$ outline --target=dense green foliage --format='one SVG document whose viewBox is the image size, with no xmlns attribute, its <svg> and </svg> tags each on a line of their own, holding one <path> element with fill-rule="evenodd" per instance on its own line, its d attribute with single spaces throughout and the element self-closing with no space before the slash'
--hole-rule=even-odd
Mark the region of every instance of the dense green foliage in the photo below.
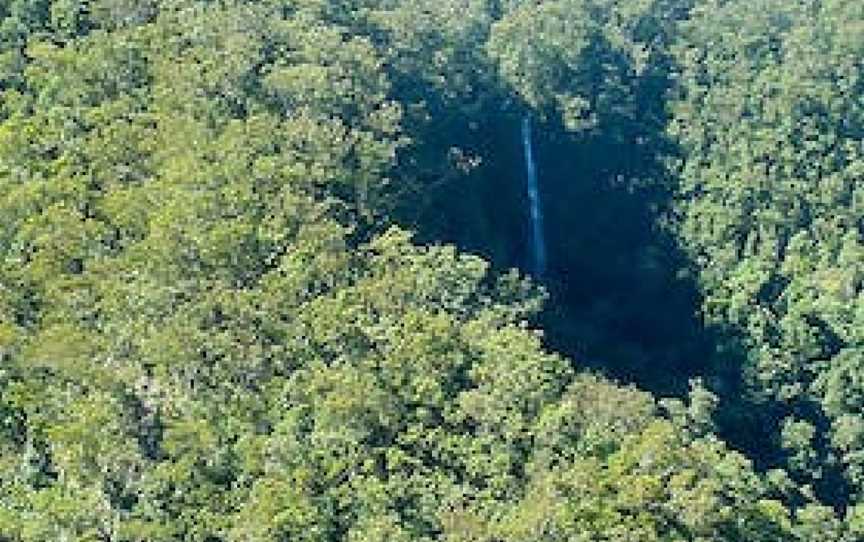
<svg viewBox="0 0 864 542">
<path fill-rule="evenodd" d="M 864 5 L 855 0 L 257 0 L 7 0 L 0 10 L 0 542 L 75 541 L 638 541 L 855 541 L 864 539 L 864 221 Z M 518 125 L 523 114 L 538 118 L 552 267 L 546 290 L 515 270 L 526 258 Z"/>
<path fill-rule="evenodd" d="M 864 420 L 861 416 L 864 369 L 862 291 L 864 242 L 864 73 L 859 60 L 864 52 L 864 6 L 854 1 L 778 2 L 768 0 L 745 12 L 734 3 L 707 2 L 696 10 L 675 53 L 680 63 L 680 95 L 674 102 L 672 130 L 682 143 L 684 157 L 680 188 L 681 236 L 701 271 L 707 320 L 735 329 L 734 340 L 746 351 L 742 374 L 753 403 L 771 403 L 791 469 L 803 479 L 818 485 L 823 496 L 837 503 L 843 500 L 841 487 L 830 471 L 842 470 L 854 501 L 864 496 Z"/>
</svg>

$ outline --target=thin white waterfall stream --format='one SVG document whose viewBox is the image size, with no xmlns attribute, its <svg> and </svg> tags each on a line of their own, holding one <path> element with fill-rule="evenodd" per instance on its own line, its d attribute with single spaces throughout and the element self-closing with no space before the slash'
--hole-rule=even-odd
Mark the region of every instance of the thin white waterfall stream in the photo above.
<svg viewBox="0 0 864 542">
<path fill-rule="evenodd" d="M 542 206 L 540 200 L 539 187 L 533 148 L 532 133 L 532 126 L 530 116 L 524 115 L 522 125 L 522 135 L 526 172 L 526 177 L 530 211 L 533 270 L 536 277 L 542 277 L 546 270 L 546 252 Z"/>
</svg>

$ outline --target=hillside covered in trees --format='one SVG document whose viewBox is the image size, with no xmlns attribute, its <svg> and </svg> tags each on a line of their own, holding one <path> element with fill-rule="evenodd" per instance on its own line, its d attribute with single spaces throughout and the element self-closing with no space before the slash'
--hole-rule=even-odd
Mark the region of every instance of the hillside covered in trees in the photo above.
<svg viewBox="0 0 864 542">
<path fill-rule="evenodd" d="M 0 542 L 263 542 L 267 541 L 636 542 L 855 542 L 864 540 L 864 1 L 849 0 L 0 0 Z M 539 201 L 526 192 L 526 148 L 536 163 Z M 544 266 L 531 259 L 538 230 L 545 235 Z"/>
</svg>

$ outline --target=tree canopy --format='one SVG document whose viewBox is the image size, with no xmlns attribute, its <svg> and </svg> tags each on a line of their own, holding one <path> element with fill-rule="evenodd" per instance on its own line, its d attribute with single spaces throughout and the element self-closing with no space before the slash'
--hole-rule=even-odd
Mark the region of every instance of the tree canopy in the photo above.
<svg viewBox="0 0 864 542">
<path fill-rule="evenodd" d="M 504 0 L 9 0 L 0 8 L 0 542 L 314 541 L 851 541 L 864 539 L 864 199 L 864 5 L 854 0 Z M 553 274 L 545 284 L 519 271 L 524 218 L 517 125 L 525 115 L 537 119 L 542 135 L 537 141 L 553 238 Z"/>
</svg>

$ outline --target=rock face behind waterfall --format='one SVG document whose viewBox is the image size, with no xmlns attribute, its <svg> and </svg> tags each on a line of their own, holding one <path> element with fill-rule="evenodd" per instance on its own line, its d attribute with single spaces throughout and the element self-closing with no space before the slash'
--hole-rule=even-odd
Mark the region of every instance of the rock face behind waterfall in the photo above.
<svg viewBox="0 0 864 542">
<path fill-rule="evenodd" d="M 524 115 L 522 125 L 522 135 L 526 173 L 526 179 L 529 203 L 529 211 L 531 231 L 531 243 L 532 267 L 534 274 L 538 277 L 543 276 L 546 270 L 546 250 L 544 234 L 543 213 L 540 198 L 537 173 L 534 157 L 532 135 L 532 125 L 530 116 Z"/>
</svg>

